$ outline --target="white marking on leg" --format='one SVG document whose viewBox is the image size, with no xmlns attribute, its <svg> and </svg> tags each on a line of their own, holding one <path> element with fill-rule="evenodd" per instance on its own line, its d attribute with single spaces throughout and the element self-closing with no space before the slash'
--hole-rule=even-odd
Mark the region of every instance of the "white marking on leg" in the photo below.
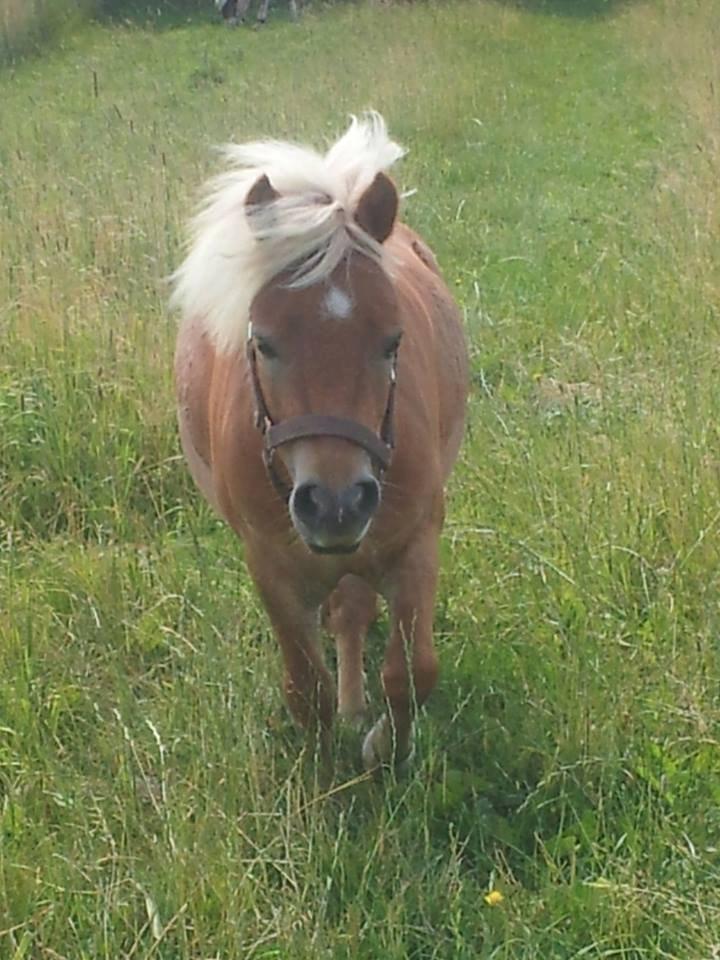
<svg viewBox="0 0 720 960">
<path fill-rule="evenodd" d="M 411 762 L 414 755 L 414 731 L 411 731 L 408 753 L 399 757 L 395 755 L 395 739 L 393 729 L 387 714 L 383 714 L 370 730 L 363 741 L 362 754 L 363 765 L 366 771 L 376 770 L 379 766 L 388 765 L 394 761 L 396 769 L 400 771 L 405 770 Z"/>
<path fill-rule="evenodd" d="M 353 302 L 349 294 L 337 287 L 333 286 L 328 291 L 324 300 L 324 306 L 328 314 L 332 317 L 338 319 L 347 319 L 352 312 Z"/>
<path fill-rule="evenodd" d="M 366 709 L 365 688 L 365 676 L 361 666 L 358 670 L 358 658 L 362 663 L 362 652 L 359 657 L 354 651 L 348 651 L 339 639 L 337 643 L 338 657 L 338 716 L 354 725 L 358 725 L 364 722 Z"/>
</svg>

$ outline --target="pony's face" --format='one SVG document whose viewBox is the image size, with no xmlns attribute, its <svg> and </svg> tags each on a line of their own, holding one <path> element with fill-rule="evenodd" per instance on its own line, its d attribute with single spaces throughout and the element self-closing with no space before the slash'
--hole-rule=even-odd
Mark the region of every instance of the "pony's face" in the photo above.
<svg viewBox="0 0 720 960">
<path fill-rule="evenodd" d="M 253 301 L 250 315 L 258 381 L 269 412 L 275 424 L 308 414 L 337 416 L 355 422 L 379 435 L 387 408 L 393 369 L 402 333 L 399 312 L 392 284 L 379 264 L 360 254 L 350 254 L 324 281 L 303 289 L 288 287 L 280 277 L 266 286 Z M 319 553 L 349 553 L 356 549 L 369 529 L 381 495 L 377 464 L 361 445 L 340 437 L 308 436 L 283 445 L 274 455 L 290 486 L 289 511 L 296 530 L 310 549 Z"/>
</svg>

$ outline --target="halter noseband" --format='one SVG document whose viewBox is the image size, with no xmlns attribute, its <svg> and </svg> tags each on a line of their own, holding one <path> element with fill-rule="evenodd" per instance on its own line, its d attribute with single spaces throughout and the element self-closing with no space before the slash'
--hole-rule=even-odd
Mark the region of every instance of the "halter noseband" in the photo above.
<svg viewBox="0 0 720 960">
<path fill-rule="evenodd" d="M 302 414 L 277 423 L 272 418 L 263 393 L 257 369 L 257 355 L 253 335 L 252 323 L 249 323 L 246 350 L 255 410 L 255 424 L 263 436 L 263 461 L 271 481 L 279 494 L 288 502 L 291 490 L 278 474 L 273 461 L 276 449 L 292 441 L 313 437 L 332 437 L 346 440 L 365 450 L 375 462 L 381 476 L 389 467 L 394 447 L 393 419 L 397 378 L 397 353 L 393 357 L 389 379 L 388 394 L 379 435 L 357 421 L 325 414 Z"/>
</svg>

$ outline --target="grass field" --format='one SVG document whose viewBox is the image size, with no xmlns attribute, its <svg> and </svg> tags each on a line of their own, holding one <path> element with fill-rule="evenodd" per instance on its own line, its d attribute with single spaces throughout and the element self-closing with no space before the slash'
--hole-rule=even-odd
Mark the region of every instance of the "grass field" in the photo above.
<svg viewBox="0 0 720 960">
<path fill-rule="evenodd" d="M 510 960 L 716 960 L 720 955 L 720 395 L 716 387 L 720 357 L 720 23 L 710 2 L 449 2 L 314 5 L 298 25 L 277 15 L 264 30 L 225 30 L 214 22 L 210 2 L 180 11 L 158 1 L 148 13 L 129 6 L 118 19 L 85 24 L 0 76 L 0 957 L 12 960 L 307 960 L 319 958 Z M 359 776 L 359 741 L 340 734 L 331 778 L 287 721 L 279 690 L 280 660 L 234 538 L 199 501 L 178 454 L 170 373 L 175 320 L 167 314 L 165 276 L 179 263 L 183 225 L 200 182 L 217 167 L 211 145 L 258 134 L 321 141 L 342 130 L 349 112 L 378 108 L 410 152 L 398 171 L 402 188 L 418 188 L 404 215 L 433 244 L 467 317 L 474 381 L 467 441 L 451 489 L 436 630 L 443 677 L 420 723 L 417 759 L 410 778 L 374 784 Z M 376 677 L 386 624 L 380 621 L 367 654 L 375 711 L 381 710 Z"/>
</svg>

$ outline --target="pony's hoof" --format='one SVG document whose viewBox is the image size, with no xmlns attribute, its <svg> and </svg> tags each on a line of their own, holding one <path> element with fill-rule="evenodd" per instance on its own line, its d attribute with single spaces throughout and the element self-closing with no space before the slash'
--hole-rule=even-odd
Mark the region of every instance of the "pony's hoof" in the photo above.
<svg viewBox="0 0 720 960">
<path fill-rule="evenodd" d="M 393 766 L 396 773 L 401 775 L 407 772 L 411 764 L 414 753 L 414 743 L 411 737 L 406 749 L 401 753 L 387 715 L 383 715 L 374 725 L 364 739 L 362 750 L 363 765 L 366 771 L 373 772 L 385 767 Z"/>
</svg>

